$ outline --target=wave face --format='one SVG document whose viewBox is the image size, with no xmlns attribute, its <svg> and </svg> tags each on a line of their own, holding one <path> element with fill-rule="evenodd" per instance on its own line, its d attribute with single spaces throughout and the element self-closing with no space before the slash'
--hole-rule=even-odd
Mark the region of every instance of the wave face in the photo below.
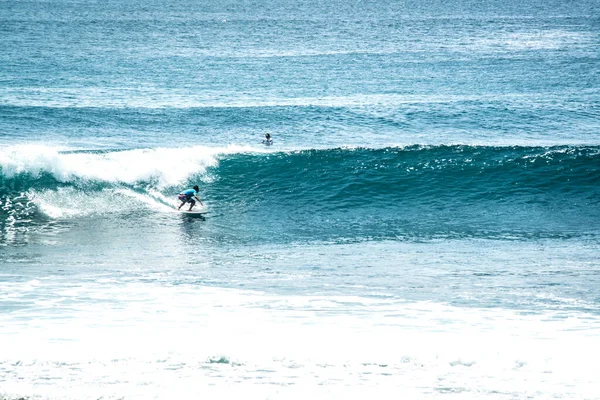
<svg viewBox="0 0 600 400">
<path fill-rule="evenodd" d="M 599 191 L 597 181 L 600 170 L 599 149 L 594 147 L 569 147 L 547 148 L 445 146 L 435 147 L 415 147 L 406 148 L 313 150 L 265 156 L 245 155 L 224 160 L 219 166 L 219 178 L 211 187 L 209 193 L 221 202 L 230 202 L 236 208 L 256 213 L 285 215 L 304 229 L 307 236 L 311 230 L 342 230 L 351 238 L 356 231 L 363 238 L 388 238 L 398 236 L 559 236 L 595 232 L 600 215 L 598 208 Z"/>
<path fill-rule="evenodd" d="M 600 147 L 542 147 L 412 146 L 403 148 L 314 149 L 291 152 L 260 152 L 234 147 L 223 149 L 202 148 L 77 152 L 43 148 L 13 148 L 1 154 L 0 193 L 4 220 L 9 217 L 71 218 L 101 214 L 117 215 L 144 207 L 158 213 L 172 210 L 175 194 L 184 187 L 200 181 L 202 198 L 209 206 L 214 219 L 223 221 L 228 233 L 238 238 L 296 240 L 386 240 L 399 238 L 472 237 L 499 238 L 556 238 L 598 234 L 600 202 Z"/>
</svg>

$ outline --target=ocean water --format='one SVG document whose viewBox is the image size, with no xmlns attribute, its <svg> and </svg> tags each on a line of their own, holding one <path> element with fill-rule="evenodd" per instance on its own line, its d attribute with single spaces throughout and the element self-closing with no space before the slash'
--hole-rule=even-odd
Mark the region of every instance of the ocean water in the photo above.
<svg viewBox="0 0 600 400">
<path fill-rule="evenodd" d="M 594 0 L 448 1 L 229 0 L 220 2 L 183 0 L 150 1 L 0 0 L 0 399 L 349 399 L 600 399 L 600 3 Z M 198 183 L 205 214 L 200 217 L 177 213 L 176 193 Z M 272 147 L 261 144 L 267 131 L 274 138 Z"/>
</svg>

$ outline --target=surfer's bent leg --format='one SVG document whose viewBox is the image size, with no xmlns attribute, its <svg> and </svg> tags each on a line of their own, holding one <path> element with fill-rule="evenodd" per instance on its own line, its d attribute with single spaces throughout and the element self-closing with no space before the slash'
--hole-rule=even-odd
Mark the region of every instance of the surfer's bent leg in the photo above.
<svg viewBox="0 0 600 400">
<path fill-rule="evenodd" d="M 178 195 L 178 199 L 182 202 L 178 208 L 178 211 L 187 201 L 187 196 L 180 194 Z"/>
</svg>

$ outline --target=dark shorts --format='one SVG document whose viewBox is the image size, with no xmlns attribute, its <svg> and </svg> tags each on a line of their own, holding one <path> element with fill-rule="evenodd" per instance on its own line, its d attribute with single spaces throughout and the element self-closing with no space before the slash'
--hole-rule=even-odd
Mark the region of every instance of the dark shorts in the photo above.
<svg viewBox="0 0 600 400">
<path fill-rule="evenodd" d="M 179 200 L 185 203 L 191 203 L 192 205 L 196 203 L 195 202 L 192 198 L 193 197 L 189 197 L 183 194 L 179 194 L 178 197 Z"/>
</svg>

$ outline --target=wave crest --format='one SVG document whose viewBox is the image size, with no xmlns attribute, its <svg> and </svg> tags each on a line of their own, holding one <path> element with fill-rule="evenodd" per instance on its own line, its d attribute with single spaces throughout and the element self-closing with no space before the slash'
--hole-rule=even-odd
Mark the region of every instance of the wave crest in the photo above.
<svg viewBox="0 0 600 400">
<path fill-rule="evenodd" d="M 142 182 L 149 183 L 158 188 L 163 188 L 182 184 L 193 175 L 204 175 L 208 167 L 216 166 L 218 155 L 243 151 L 244 147 L 232 146 L 225 148 L 214 148 L 199 146 L 184 148 L 162 148 L 107 151 L 70 151 L 64 148 L 38 145 L 20 145 L 7 148 L 0 151 L 0 170 L 2 179 L 6 181 L 26 177 L 34 181 L 45 177 L 49 177 L 60 183 L 92 182 L 134 184 Z"/>
</svg>

